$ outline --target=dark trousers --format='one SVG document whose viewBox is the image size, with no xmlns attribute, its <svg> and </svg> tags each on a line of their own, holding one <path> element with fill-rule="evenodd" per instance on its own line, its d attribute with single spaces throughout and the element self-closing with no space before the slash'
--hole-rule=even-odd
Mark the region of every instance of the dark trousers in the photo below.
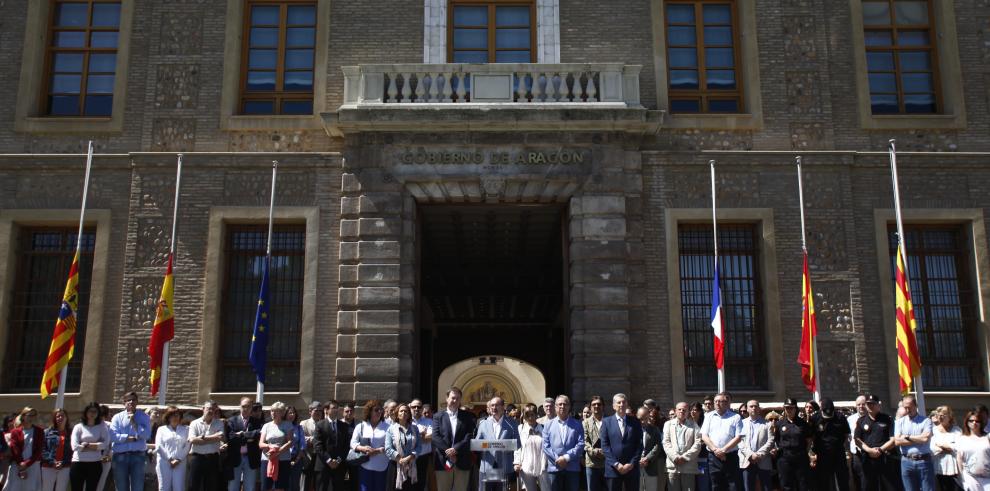
<svg viewBox="0 0 990 491">
<path fill-rule="evenodd" d="M 219 454 L 198 454 L 190 453 L 188 459 L 188 483 L 187 487 L 188 491 L 219 491 L 220 477 Z"/>
<path fill-rule="evenodd" d="M 102 471 L 102 462 L 97 461 L 95 462 L 72 462 L 70 466 L 70 486 L 73 491 L 97 491 L 98 486 Z"/>
<path fill-rule="evenodd" d="M 744 491 L 769 491 L 773 489 L 772 476 L 772 469 L 761 469 L 758 464 L 750 463 L 746 468 L 741 470 L 744 483 Z M 759 479 L 759 487 L 755 484 Z"/>
<path fill-rule="evenodd" d="M 737 452 L 725 453 L 725 461 L 721 460 L 713 453 L 709 453 L 708 458 L 708 464 L 711 486 L 712 491 L 742 491 L 743 488 Z"/>
<path fill-rule="evenodd" d="M 899 473 L 899 460 L 889 457 L 885 455 L 875 459 L 864 455 L 862 463 L 865 483 L 864 491 L 899 491 L 902 485 Z"/>
<path fill-rule="evenodd" d="M 336 469 L 331 469 L 327 466 L 322 466 L 320 471 L 314 471 L 316 486 L 316 491 L 347 491 L 345 482 L 345 478 L 347 467 L 342 461 Z"/>
<path fill-rule="evenodd" d="M 417 472 L 417 481 L 413 486 L 413 491 L 424 491 L 428 485 L 430 472 L 428 470 L 430 461 L 433 457 L 433 453 L 430 453 L 417 457 L 415 461 Z"/>
<path fill-rule="evenodd" d="M 859 491 L 862 491 L 866 489 L 866 484 L 862 461 L 864 457 L 863 451 L 858 451 L 852 455 L 851 463 L 853 479 Z"/>
<path fill-rule="evenodd" d="M 809 484 L 808 479 L 810 468 L 808 457 L 804 452 L 782 452 L 778 460 L 778 469 L 781 487 L 783 491 L 802 491 L 809 490 Z"/>
<path fill-rule="evenodd" d="M 586 475 L 587 491 L 605 491 L 606 487 L 605 476 L 605 468 L 597 468 L 585 467 Z"/>
<path fill-rule="evenodd" d="M 849 476 L 844 449 L 838 452 L 819 453 L 816 466 L 816 476 L 814 482 L 816 487 L 823 491 L 832 491 L 835 489 L 833 481 L 837 483 L 838 491 L 849 491 Z"/>
<path fill-rule="evenodd" d="M 958 476 L 937 475 L 936 478 L 940 491 L 962 491 L 963 489 L 956 478 Z"/>
<path fill-rule="evenodd" d="M 548 478 L 550 485 L 551 491 L 579 491 L 580 480 L 579 471 L 560 471 L 556 472 L 548 472 Z"/>
<path fill-rule="evenodd" d="M 640 470 L 637 468 L 625 475 L 618 475 L 615 477 L 606 477 L 606 486 L 608 491 L 639 491 Z"/>
</svg>

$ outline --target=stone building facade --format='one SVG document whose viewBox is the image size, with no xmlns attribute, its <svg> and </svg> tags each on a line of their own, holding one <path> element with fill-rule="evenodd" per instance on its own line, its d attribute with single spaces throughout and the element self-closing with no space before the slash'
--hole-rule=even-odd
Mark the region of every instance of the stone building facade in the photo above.
<svg viewBox="0 0 990 491">
<path fill-rule="evenodd" d="M 663 1 L 536 0 L 532 3 L 534 64 L 452 64 L 452 9 L 460 3 L 443 0 L 344 1 L 312 0 L 316 20 L 311 115 L 240 115 L 243 70 L 250 3 L 243 0 L 121 0 L 112 113 L 98 117 L 47 116 L 44 101 L 55 1 L 0 1 L 0 133 L 0 347 L 0 365 L 10 370 L 14 340 L 34 336 L 15 318 L 24 276 L 23 235 L 39 227 L 74 227 L 82 192 L 83 156 L 88 139 L 97 147 L 86 218 L 96 236 L 79 389 L 67 395 L 67 407 L 78 410 L 89 400 L 114 401 L 131 388 L 148 394 L 147 345 L 168 253 L 177 153 L 183 154 L 176 268 L 176 337 L 171 349 L 170 400 L 189 405 L 210 397 L 229 404 L 249 390 L 227 390 L 218 360 L 223 352 L 231 226 L 266 223 L 271 160 L 279 160 L 275 223 L 301 226 L 303 267 L 298 323 L 298 378 L 288 390 L 267 396 L 295 402 L 419 396 L 434 400 L 449 380 L 479 388 L 478 397 L 502 391 L 523 400 L 537 393 L 567 392 L 578 401 L 619 391 L 668 404 L 712 391 L 689 370 L 688 321 L 683 227 L 711 223 L 709 161 L 716 160 L 718 220 L 754 234 L 750 335 L 738 338 L 759 364 L 736 394 L 770 400 L 808 396 L 795 361 L 801 334 L 801 233 L 794 156 L 804 158 L 808 250 L 819 315 L 821 368 L 825 393 L 843 401 L 867 391 L 892 399 L 897 391 L 888 231 L 894 217 L 886 141 L 898 140 L 902 204 L 907 224 L 956 233 L 957 318 L 932 320 L 961 323 L 970 379 L 955 389 L 946 381 L 929 393 L 929 403 L 971 404 L 989 393 L 985 307 L 990 271 L 984 215 L 990 206 L 990 116 L 990 1 L 932 0 L 927 4 L 939 108 L 932 114 L 873 115 L 863 0 L 731 0 L 740 106 L 736 112 L 686 114 L 672 108 L 666 7 Z M 0 409 L 49 404 L 6 383 L 0 389 Z M 470 104 L 458 92 L 465 77 L 473 77 Z M 463 361 L 478 357 L 483 369 L 464 369 Z"/>
</svg>

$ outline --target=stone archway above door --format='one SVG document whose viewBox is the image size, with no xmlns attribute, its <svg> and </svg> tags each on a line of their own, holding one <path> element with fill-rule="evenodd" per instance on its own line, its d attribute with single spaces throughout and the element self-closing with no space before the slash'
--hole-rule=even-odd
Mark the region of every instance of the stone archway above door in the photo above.
<svg viewBox="0 0 990 491">
<path fill-rule="evenodd" d="M 482 405 L 495 396 L 502 397 L 507 403 L 522 404 L 529 402 L 539 403 L 546 395 L 546 383 L 544 375 L 534 366 L 515 358 L 498 356 L 480 356 L 460 361 L 445 368 L 439 375 L 437 401 L 443 401 L 447 390 L 454 385 L 462 390 L 462 401 L 466 406 Z"/>
</svg>

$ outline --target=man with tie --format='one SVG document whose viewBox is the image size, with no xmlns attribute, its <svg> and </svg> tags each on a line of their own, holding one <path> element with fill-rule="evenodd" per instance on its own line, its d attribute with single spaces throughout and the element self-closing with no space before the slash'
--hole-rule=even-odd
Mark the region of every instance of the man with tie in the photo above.
<svg viewBox="0 0 990 491">
<path fill-rule="evenodd" d="M 560 395 L 554 401 L 555 417 L 544 424 L 543 433 L 543 452 L 547 459 L 547 469 L 550 486 L 552 491 L 578 491 L 580 483 L 580 461 L 585 449 L 583 428 L 580 422 L 570 416 L 571 401 L 567 395 Z"/>
<path fill-rule="evenodd" d="M 472 467 L 470 445 L 470 440 L 475 430 L 475 419 L 471 413 L 460 409 L 460 403 L 462 395 L 461 390 L 456 387 L 451 387 L 446 394 L 446 407 L 435 414 L 433 426 L 433 447 L 435 459 L 435 472 L 437 491 L 466 491 Z"/>
<path fill-rule="evenodd" d="M 336 402 L 326 405 L 325 417 L 315 423 L 313 439 L 314 448 L 313 467 L 314 480 L 316 484 L 316 491 L 343 491 L 345 484 L 344 479 L 346 466 L 344 462 L 349 449 L 349 429 L 347 423 L 335 419 Z"/>
<path fill-rule="evenodd" d="M 709 451 L 708 460 L 713 491 L 738 490 L 742 488 L 741 477 L 737 447 L 742 438 L 742 424 L 741 417 L 729 408 L 731 401 L 728 393 L 723 392 L 716 395 L 714 399 L 715 411 L 706 414 L 701 433 L 704 441 Z"/>
<path fill-rule="evenodd" d="M 491 415 L 479 423 L 476 438 L 480 440 L 515 440 L 518 448 L 521 444 L 516 424 L 510 422 L 505 416 L 504 400 L 499 397 L 493 397 L 488 404 Z M 479 487 L 482 491 L 489 489 L 485 481 L 503 481 L 514 484 L 513 452 L 509 451 L 490 451 L 480 452 Z M 500 489 L 498 486 L 492 489 Z"/>
<path fill-rule="evenodd" d="M 739 445 L 739 466 L 742 472 L 745 491 L 770 490 L 772 485 L 771 481 L 772 459 L 769 453 L 774 444 L 769 431 L 770 426 L 762 416 L 762 411 L 757 400 L 750 400 L 747 404 L 748 418 L 743 420 L 743 439 Z M 758 478 L 761 487 L 755 486 Z"/>
<path fill-rule="evenodd" d="M 252 417 L 255 407 L 254 401 L 248 397 L 242 397 L 240 401 L 240 413 L 227 420 L 226 431 L 227 448 L 226 457 L 228 466 L 233 469 L 233 475 L 227 486 L 229 491 L 240 491 L 243 482 L 243 491 L 255 491 L 261 454 L 258 441 L 263 423 L 261 419 Z"/>
<path fill-rule="evenodd" d="M 620 393 L 613 395 L 613 408 L 615 412 L 613 416 L 605 418 L 600 435 L 601 445 L 605 455 L 605 473 L 606 483 L 609 491 L 639 491 L 639 461 L 642 455 L 643 444 L 642 429 L 638 420 L 627 415 L 628 401 L 625 394 Z"/>
</svg>

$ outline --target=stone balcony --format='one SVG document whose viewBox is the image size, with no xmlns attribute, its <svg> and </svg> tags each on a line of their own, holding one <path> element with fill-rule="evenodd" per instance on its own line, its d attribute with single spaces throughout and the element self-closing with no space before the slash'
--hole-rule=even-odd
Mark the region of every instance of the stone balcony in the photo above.
<svg viewBox="0 0 990 491">
<path fill-rule="evenodd" d="M 328 133 L 339 136 L 356 132 L 381 131 L 507 131 L 516 130 L 539 131 L 617 131 L 639 133 L 658 131 L 662 119 L 660 112 L 647 110 L 640 104 L 639 77 L 642 66 L 613 63 L 594 64 L 400 64 L 347 66 L 342 68 L 344 79 L 344 102 L 336 111 L 322 114 Z"/>
</svg>

